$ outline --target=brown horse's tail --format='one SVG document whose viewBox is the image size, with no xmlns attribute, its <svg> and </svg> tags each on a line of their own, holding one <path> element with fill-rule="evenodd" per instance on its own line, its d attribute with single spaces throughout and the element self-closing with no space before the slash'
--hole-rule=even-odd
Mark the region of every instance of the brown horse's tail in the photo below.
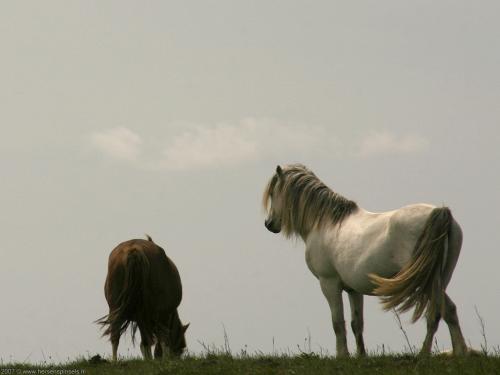
<svg viewBox="0 0 500 375">
<path fill-rule="evenodd" d="M 381 297 L 382 304 L 385 311 L 396 307 L 398 312 L 404 312 L 414 307 L 415 308 L 412 318 L 412 322 L 418 320 L 426 310 L 431 317 L 443 308 L 444 295 L 443 272 L 446 262 L 448 247 L 448 238 L 453 218 L 448 207 L 441 207 L 432 210 L 422 233 L 417 241 L 411 261 L 392 278 L 384 278 L 371 273 L 370 278 L 376 286 L 374 294 Z"/>
<path fill-rule="evenodd" d="M 149 263 L 148 259 L 144 253 L 138 249 L 133 249 L 128 253 L 125 268 L 125 272 L 122 289 L 115 303 L 115 305 L 109 314 L 97 320 L 96 322 L 106 328 L 102 336 L 114 334 L 122 334 L 128 327 L 130 323 L 132 327 L 132 340 L 134 343 L 138 317 L 144 316 L 143 311 L 148 311 L 149 302 L 148 295 L 146 288 L 146 283 L 149 272 Z M 153 332 L 143 332 L 151 337 Z M 148 330 L 147 323 L 145 329 Z"/>
</svg>

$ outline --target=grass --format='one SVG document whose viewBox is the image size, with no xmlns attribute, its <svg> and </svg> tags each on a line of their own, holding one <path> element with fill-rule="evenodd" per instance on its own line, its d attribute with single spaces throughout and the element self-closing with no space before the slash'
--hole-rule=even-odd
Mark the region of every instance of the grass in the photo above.
<svg viewBox="0 0 500 375">
<path fill-rule="evenodd" d="M 371 374 L 500 374 L 500 355 L 479 355 L 463 357 L 457 357 L 441 355 L 426 357 L 420 357 L 410 354 L 382 355 L 374 355 L 363 358 L 354 358 L 338 359 L 313 353 L 304 353 L 292 356 L 288 355 L 242 355 L 234 356 L 221 351 L 217 353 L 210 351 L 200 356 L 187 356 L 179 360 L 145 361 L 138 359 L 121 360 L 115 363 L 102 359 L 98 356 L 88 359 L 83 359 L 61 365 L 45 365 L 37 366 L 22 364 L 0 364 L 0 374 L 146 374 L 156 374 L 160 375 L 177 374 L 266 374 L 351 374 L 356 375 Z"/>
<path fill-rule="evenodd" d="M 5 363 L 0 360 L 0 375 L 56 374 L 60 375 L 81 374 L 102 374 L 106 375 L 123 374 L 165 375 L 174 374 L 241 374 L 270 375 L 274 374 L 285 375 L 309 374 L 313 375 L 330 374 L 361 375 L 384 374 L 390 375 L 394 374 L 415 375 L 423 374 L 438 375 L 446 374 L 481 375 L 500 375 L 500 347 L 492 348 L 488 346 L 484 321 L 476 307 L 476 314 L 480 325 L 482 338 L 481 351 L 476 351 L 470 355 L 462 357 L 440 354 L 424 357 L 416 355 L 417 349 L 410 342 L 398 314 L 393 312 L 407 344 L 406 353 L 398 354 L 387 352 L 384 347 L 364 358 L 351 357 L 337 359 L 321 349 L 318 354 L 311 350 L 311 338 L 309 333 L 302 346 L 297 345 L 298 352 L 276 352 L 273 339 L 273 354 L 256 353 L 249 354 L 246 347 L 235 355 L 230 348 L 228 335 L 223 325 L 224 345 L 220 347 L 199 342 L 205 351 L 200 355 L 187 354 L 181 359 L 175 359 L 144 361 L 138 358 L 128 358 L 113 362 L 98 355 L 57 365 L 43 363 L 38 365 L 28 364 Z"/>
</svg>

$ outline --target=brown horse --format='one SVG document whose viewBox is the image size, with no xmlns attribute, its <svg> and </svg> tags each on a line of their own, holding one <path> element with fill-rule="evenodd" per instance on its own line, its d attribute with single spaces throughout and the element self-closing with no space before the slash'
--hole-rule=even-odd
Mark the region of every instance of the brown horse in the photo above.
<svg viewBox="0 0 500 375">
<path fill-rule="evenodd" d="M 153 242 L 152 238 L 147 235 L 147 240 L 135 239 L 121 243 L 112 251 L 109 257 L 107 278 L 105 284 L 105 296 L 109 306 L 109 314 L 96 322 L 107 328 L 102 336 L 109 335 L 112 344 L 113 360 L 117 360 L 117 351 L 120 337 L 130 324 L 132 328 L 132 340 L 134 344 L 136 329 L 140 329 L 141 341 L 140 346 L 144 359 L 152 359 L 151 346 L 156 343 L 154 352 L 155 358 L 164 358 L 169 354 L 180 356 L 186 347 L 185 332 L 189 325 L 182 325 L 177 310 L 182 298 L 182 287 L 180 277 L 176 266 L 166 255 L 164 250 Z"/>
</svg>

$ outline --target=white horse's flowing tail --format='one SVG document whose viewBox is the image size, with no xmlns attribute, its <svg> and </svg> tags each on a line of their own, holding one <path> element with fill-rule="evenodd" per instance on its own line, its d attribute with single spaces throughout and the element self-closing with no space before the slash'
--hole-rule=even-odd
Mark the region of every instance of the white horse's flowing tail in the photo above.
<svg viewBox="0 0 500 375">
<path fill-rule="evenodd" d="M 405 312 L 414 307 L 415 308 L 412 318 L 412 322 L 418 320 L 426 310 L 428 315 L 433 316 L 442 309 L 444 302 L 444 288 L 442 276 L 446 263 L 449 233 L 453 218 L 448 207 L 442 207 L 433 209 L 416 244 L 411 261 L 405 266 L 392 278 L 384 278 L 371 273 L 370 278 L 376 286 L 374 294 L 381 297 L 382 305 L 385 310 L 396 308 L 398 312 Z"/>
</svg>

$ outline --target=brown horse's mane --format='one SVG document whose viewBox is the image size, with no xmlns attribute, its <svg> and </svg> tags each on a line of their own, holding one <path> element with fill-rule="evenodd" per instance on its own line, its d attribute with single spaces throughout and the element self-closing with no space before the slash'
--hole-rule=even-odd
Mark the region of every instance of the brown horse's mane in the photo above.
<svg viewBox="0 0 500 375">
<path fill-rule="evenodd" d="M 356 203 L 334 192 L 327 186 L 311 171 L 302 164 L 293 164 L 283 168 L 281 174 L 276 173 L 270 180 L 265 189 L 263 196 L 263 206 L 267 210 L 274 190 L 279 182 L 277 194 L 282 194 L 281 227 L 285 235 L 289 236 L 307 233 L 314 228 L 328 223 L 340 225 L 345 218 L 355 211 L 358 207 Z"/>
</svg>

